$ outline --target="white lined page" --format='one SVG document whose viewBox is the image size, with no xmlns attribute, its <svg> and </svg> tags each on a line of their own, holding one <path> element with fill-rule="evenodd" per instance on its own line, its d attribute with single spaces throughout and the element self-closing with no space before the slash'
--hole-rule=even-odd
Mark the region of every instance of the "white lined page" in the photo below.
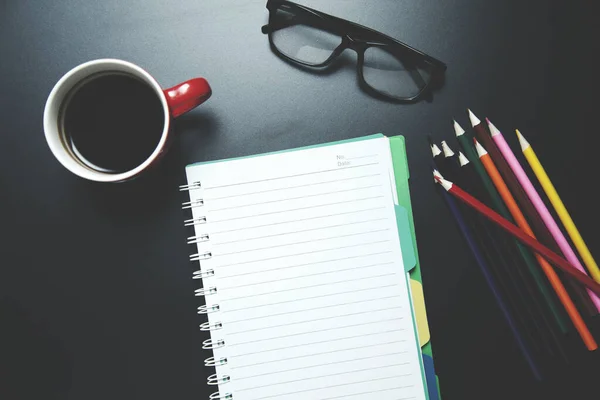
<svg viewBox="0 0 600 400">
<path fill-rule="evenodd" d="M 204 288 L 217 287 L 217 292 L 206 297 L 206 304 L 219 304 L 220 311 L 208 314 L 209 323 L 222 323 L 222 328 L 210 333 L 213 340 L 225 340 L 225 346 L 213 350 L 215 358 L 227 357 L 227 365 L 216 366 L 217 374 L 230 376 L 230 381 L 219 386 L 221 393 L 232 393 L 235 400 L 282 399 L 362 399 L 425 400 L 418 344 L 414 329 L 394 210 L 394 197 L 390 174 L 389 144 L 386 137 L 368 140 L 249 158 L 189 166 L 186 170 L 189 183 L 200 181 L 202 188 L 190 191 L 191 200 L 204 199 L 204 206 L 192 208 L 194 218 L 206 217 L 206 224 L 195 225 L 196 235 L 209 235 L 208 241 L 197 244 L 198 254 L 210 253 L 211 257 L 200 262 L 202 271 L 214 270 L 214 275 L 203 279 Z"/>
</svg>

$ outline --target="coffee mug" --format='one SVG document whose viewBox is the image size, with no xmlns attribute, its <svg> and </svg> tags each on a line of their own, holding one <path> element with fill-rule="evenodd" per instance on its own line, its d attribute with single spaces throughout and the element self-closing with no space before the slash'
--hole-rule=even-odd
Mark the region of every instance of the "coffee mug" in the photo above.
<svg viewBox="0 0 600 400">
<path fill-rule="evenodd" d="M 84 63 L 70 70 L 55 84 L 46 102 L 43 119 L 45 136 L 52 153 L 63 166 L 76 175 L 89 180 L 101 182 L 121 182 L 135 178 L 158 162 L 172 140 L 171 120 L 191 110 L 206 101 L 211 95 L 211 89 L 205 78 L 194 78 L 168 89 L 163 90 L 156 80 L 141 67 L 126 61 L 115 59 L 99 59 Z"/>
</svg>

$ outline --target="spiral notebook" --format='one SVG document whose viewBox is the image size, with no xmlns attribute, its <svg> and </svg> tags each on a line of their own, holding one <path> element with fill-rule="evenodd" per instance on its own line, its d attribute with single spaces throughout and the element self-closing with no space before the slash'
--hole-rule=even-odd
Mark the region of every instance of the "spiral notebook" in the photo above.
<svg viewBox="0 0 600 400">
<path fill-rule="evenodd" d="M 410 203 L 401 205 L 408 197 L 406 158 L 402 138 L 371 135 L 360 139 L 244 158 L 189 165 L 186 169 L 188 183 L 180 189 L 189 191 L 190 201 L 183 204 L 192 212 L 185 224 L 194 228 L 194 235 L 187 240 L 196 248 L 191 260 L 200 264 L 193 277 L 203 282 L 194 294 L 205 299 L 197 312 L 206 316 L 199 329 L 211 333 L 202 346 L 213 354 L 205 360 L 205 365 L 216 368 L 206 383 L 217 387 L 210 398 L 244 400 L 273 399 L 374 399 L 415 400 L 439 398 L 433 366 L 419 271 L 416 262 Z"/>
</svg>

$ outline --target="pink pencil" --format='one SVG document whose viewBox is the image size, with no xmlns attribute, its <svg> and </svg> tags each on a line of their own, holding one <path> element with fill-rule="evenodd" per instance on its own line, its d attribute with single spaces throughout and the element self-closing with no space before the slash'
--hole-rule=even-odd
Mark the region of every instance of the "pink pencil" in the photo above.
<svg viewBox="0 0 600 400">
<path fill-rule="evenodd" d="M 486 119 L 492 137 L 507 162 L 513 171 L 519 182 L 538 212 L 544 223 L 555 240 L 567 260 L 580 271 L 586 274 L 588 273 L 581 264 L 578 258 L 571 247 L 534 187 L 501 133 L 490 121 Z M 600 311 L 600 298 L 588 289 L 588 293 L 597 309 Z"/>
</svg>

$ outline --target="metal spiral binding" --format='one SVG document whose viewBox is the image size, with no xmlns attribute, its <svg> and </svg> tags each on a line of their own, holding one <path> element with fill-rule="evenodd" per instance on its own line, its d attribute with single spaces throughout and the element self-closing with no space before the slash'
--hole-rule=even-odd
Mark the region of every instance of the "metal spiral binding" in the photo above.
<svg viewBox="0 0 600 400">
<path fill-rule="evenodd" d="M 215 340 L 211 339 L 207 339 L 203 341 L 203 344 L 202 349 L 210 350 L 223 347 L 225 346 L 225 342 L 223 339 Z"/>
<path fill-rule="evenodd" d="M 179 186 L 179 190 L 182 191 L 188 191 L 201 188 L 201 183 L 198 181 L 197 181 L 190 184 L 182 185 Z"/>
<path fill-rule="evenodd" d="M 205 205 L 204 204 L 204 200 L 202 199 L 196 199 L 198 200 L 186 202 L 182 203 L 182 209 L 190 209 L 196 207 Z"/>
<path fill-rule="evenodd" d="M 216 366 L 219 365 L 225 365 L 228 363 L 228 359 L 225 357 L 223 357 L 217 360 L 215 357 L 210 357 L 206 359 L 205 360 L 205 366 L 210 367 Z"/>
<path fill-rule="evenodd" d="M 213 269 L 207 269 L 206 271 L 198 270 L 193 272 L 193 276 L 192 279 L 202 279 L 206 277 L 214 276 L 215 274 Z"/>
<path fill-rule="evenodd" d="M 224 374 L 223 376 L 219 377 L 218 374 L 213 374 L 208 377 L 207 382 L 208 385 L 216 385 L 226 383 L 230 381 L 231 379 L 229 375 Z"/>
<path fill-rule="evenodd" d="M 208 234 L 201 234 L 203 235 L 192 236 L 187 238 L 187 244 L 194 244 L 208 241 L 210 239 Z"/>
<path fill-rule="evenodd" d="M 228 374 L 211 374 L 207 379 L 207 384 L 213 386 L 227 383 L 232 379 Z M 225 340 L 212 338 L 202 341 L 202 349 L 209 350 L 217 349 L 225 346 Z M 223 328 L 223 322 L 211 322 L 208 320 L 199 325 L 200 331 L 215 331 Z M 225 365 L 229 362 L 226 357 L 221 357 L 217 359 L 213 356 L 204 360 L 205 366 L 210 367 L 216 367 Z M 215 269 L 203 269 L 201 268 L 193 272 L 192 279 L 202 279 L 215 276 Z M 206 304 L 198 307 L 198 314 L 208 314 L 220 311 L 220 304 Z M 187 244 L 196 244 L 210 241 L 209 233 L 205 233 L 192 236 L 187 238 Z M 208 222 L 206 216 L 201 216 L 185 220 L 183 224 L 187 227 L 205 224 Z M 217 288 L 213 286 L 199 288 L 195 290 L 195 296 L 209 296 L 217 293 Z M 203 199 L 199 199 L 193 200 L 182 203 L 182 209 L 192 209 L 198 207 L 202 207 L 206 204 Z M 212 393 L 209 397 L 210 400 L 233 400 L 233 394 L 228 392 L 217 392 Z M 198 253 L 190 255 L 189 258 L 191 262 L 207 260 L 213 257 L 212 252 L 208 252 Z M 201 188 L 201 183 L 197 181 L 179 187 L 180 191 L 188 191 Z"/>
<path fill-rule="evenodd" d="M 204 253 L 198 253 L 190 255 L 190 261 L 197 261 L 206 260 L 212 258 L 212 253 L 210 252 L 206 252 Z"/>
<path fill-rule="evenodd" d="M 209 396 L 209 400 L 229 400 L 233 399 L 233 395 L 230 393 L 225 393 L 221 394 L 220 392 L 215 392 Z"/>
<path fill-rule="evenodd" d="M 190 219 L 184 221 L 184 226 L 192 226 L 196 225 L 205 224 L 207 223 L 207 219 L 205 216 L 201 216 L 203 217 L 199 217 Z"/>
<path fill-rule="evenodd" d="M 207 321 L 199 325 L 201 331 L 212 331 L 221 329 L 223 325 L 221 322 L 211 323 Z"/>
<path fill-rule="evenodd" d="M 220 310 L 220 306 L 217 304 L 209 306 L 207 305 L 203 305 L 198 307 L 198 314 L 207 314 L 218 311 Z"/>
<path fill-rule="evenodd" d="M 216 287 L 212 287 L 206 288 L 203 287 L 195 290 L 195 296 L 198 297 L 202 296 L 206 296 L 217 293 L 217 289 Z"/>
</svg>

